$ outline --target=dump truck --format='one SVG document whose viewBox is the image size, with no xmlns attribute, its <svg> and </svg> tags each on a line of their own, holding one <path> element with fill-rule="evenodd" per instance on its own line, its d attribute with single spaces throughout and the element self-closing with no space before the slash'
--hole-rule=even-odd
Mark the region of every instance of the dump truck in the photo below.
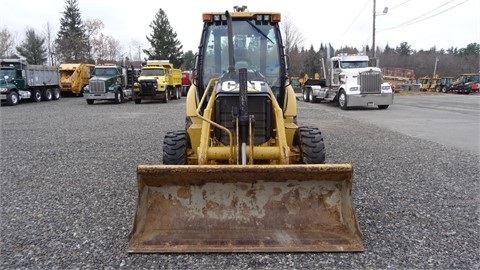
<svg viewBox="0 0 480 270">
<path fill-rule="evenodd" d="M 339 107 L 344 110 L 354 107 L 377 107 L 380 109 L 387 109 L 393 102 L 393 91 L 391 85 L 383 80 L 383 75 L 381 69 L 377 67 L 370 66 L 370 60 L 367 55 L 359 54 L 340 54 L 329 59 L 327 55 L 327 68 L 323 67 L 323 78 L 319 79 L 309 79 L 304 82 L 303 93 L 304 101 L 314 103 L 322 101 L 332 102 L 337 102 Z M 322 57 L 322 65 L 325 66 L 324 62 Z"/>
<path fill-rule="evenodd" d="M 62 95 L 70 95 L 83 96 L 83 89 L 88 83 L 95 65 L 91 64 L 83 63 L 64 63 L 59 65 L 59 70 L 61 82 L 60 90 Z"/>
<path fill-rule="evenodd" d="M 186 96 L 189 88 L 190 88 L 191 83 L 193 79 L 193 72 L 190 70 L 185 70 L 187 71 L 182 71 L 182 96 Z"/>
<path fill-rule="evenodd" d="M 60 79 L 57 67 L 42 65 L 29 65 L 25 59 L 0 59 L 0 101 L 5 101 L 7 105 L 14 106 L 18 104 L 20 100 L 30 100 L 34 102 L 56 100 L 60 99 Z"/>
<path fill-rule="evenodd" d="M 166 60 L 147 60 L 146 64 L 141 69 L 138 80 L 133 89 L 133 99 L 136 104 L 140 104 L 142 100 L 161 100 L 165 103 L 168 103 L 170 99 L 180 99 L 182 95 L 182 70 L 174 68 L 173 64 Z"/>
<path fill-rule="evenodd" d="M 94 104 L 95 100 L 111 100 L 118 104 L 125 102 L 127 100 L 132 98 L 132 89 L 128 87 L 128 82 L 133 80 L 127 78 L 128 75 L 133 76 L 134 72 L 128 72 L 126 67 L 114 65 L 96 65 L 92 73 L 92 76 L 89 80 L 88 85 L 84 87 L 83 91 L 87 104 L 91 105 Z"/>
<path fill-rule="evenodd" d="M 202 13 L 203 25 L 193 82 L 186 97 L 186 122 L 185 129 L 166 132 L 163 142 L 162 164 L 138 164 L 137 169 L 137 202 L 133 226 L 128 238 L 128 253 L 237 252 L 356 252 L 364 250 L 362 236 L 352 203 L 353 168 L 351 164 L 326 164 L 326 153 L 323 135 L 318 127 L 311 125 L 297 126 L 297 105 L 294 90 L 288 81 L 287 56 L 284 51 L 280 26 L 281 14 L 274 12 L 249 12 L 245 6 L 236 6 L 233 11 Z"/>
</svg>

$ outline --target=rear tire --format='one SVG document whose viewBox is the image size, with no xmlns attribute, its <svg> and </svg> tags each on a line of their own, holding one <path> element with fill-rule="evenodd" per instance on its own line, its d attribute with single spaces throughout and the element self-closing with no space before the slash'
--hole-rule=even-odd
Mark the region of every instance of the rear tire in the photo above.
<svg viewBox="0 0 480 270">
<path fill-rule="evenodd" d="M 86 99 L 87 104 L 90 105 L 94 104 L 94 101 L 96 100 L 92 99 Z"/>
<path fill-rule="evenodd" d="M 181 90 L 181 88 L 177 87 L 176 87 L 174 91 L 175 91 L 175 98 L 176 100 L 180 100 L 182 95 Z"/>
<path fill-rule="evenodd" d="M 322 134 L 318 128 L 309 126 L 306 126 L 297 128 L 294 138 L 294 145 L 299 147 L 300 151 L 300 164 L 324 164 L 326 155 L 325 150 L 325 146 Z"/>
<path fill-rule="evenodd" d="M 40 91 L 41 90 L 35 89 L 31 91 L 33 92 L 32 93 L 31 100 L 34 102 L 40 102 L 42 98 L 42 95 Z"/>
<path fill-rule="evenodd" d="M 308 100 L 309 98 L 310 103 L 317 103 L 317 101 L 316 96 L 313 96 L 313 90 L 311 89 L 309 89 L 309 95 Z"/>
<path fill-rule="evenodd" d="M 184 130 L 179 131 L 167 132 L 164 138 L 163 147 L 163 164 L 170 165 L 187 165 L 187 150 L 189 146 L 188 133 Z"/>
<path fill-rule="evenodd" d="M 305 88 L 303 91 L 303 99 L 305 102 L 309 102 L 310 101 L 309 96 L 309 88 Z"/>
<path fill-rule="evenodd" d="M 52 90 L 50 89 L 46 89 L 43 91 L 43 95 L 42 100 L 47 101 L 51 101 L 53 98 L 52 94 Z"/>
<path fill-rule="evenodd" d="M 60 91 L 58 88 L 54 88 L 52 91 L 52 100 L 58 100 L 60 97 L 61 96 Z"/>
</svg>

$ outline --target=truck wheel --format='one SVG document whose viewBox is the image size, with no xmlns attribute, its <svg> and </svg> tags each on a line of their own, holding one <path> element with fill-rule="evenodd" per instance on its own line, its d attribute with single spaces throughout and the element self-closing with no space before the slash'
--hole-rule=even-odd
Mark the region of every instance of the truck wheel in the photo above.
<svg viewBox="0 0 480 270">
<path fill-rule="evenodd" d="M 343 110 L 347 110 L 348 109 L 347 104 L 347 97 L 344 91 L 345 90 L 340 90 L 338 99 L 338 103 L 339 107 Z"/>
<path fill-rule="evenodd" d="M 317 103 L 317 100 L 315 96 L 313 96 L 313 90 L 311 89 L 309 89 L 309 95 L 308 100 L 309 98 L 310 103 Z"/>
<path fill-rule="evenodd" d="M 441 92 L 443 93 L 447 93 L 448 91 L 448 89 L 445 85 L 443 88 L 442 86 Z"/>
<path fill-rule="evenodd" d="M 309 88 L 305 88 L 304 90 L 303 88 L 303 99 L 305 102 L 309 102 L 310 101 L 309 96 Z"/>
<path fill-rule="evenodd" d="M 184 129 L 179 131 L 167 132 L 165 135 L 163 145 L 163 164 L 170 165 L 187 165 L 187 150 L 189 146 L 189 142 L 187 133 Z"/>
<path fill-rule="evenodd" d="M 52 91 L 52 100 L 58 100 L 60 97 L 60 90 L 58 88 L 54 88 Z"/>
<path fill-rule="evenodd" d="M 123 103 L 124 101 L 123 91 L 118 92 L 118 90 L 115 94 L 115 103 L 118 104 Z"/>
<path fill-rule="evenodd" d="M 294 146 L 298 146 L 300 150 L 300 164 L 325 164 L 325 146 L 322 134 L 320 130 L 316 127 L 308 126 L 304 126 L 298 128 L 295 133 L 293 142 Z"/>
<path fill-rule="evenodd" d="M 176 99 L 179 100 L 180 100 L 182 95 L 181 90 L 181 88 L 179 87 L 177 87 L 175 88 L 176 92 Z"/>
<path fill-rule="evenodd" d="M 141 103 L 141 99 L 134 99 L 135 104 L 140 104 Z"/>
<path fill-rule="evenodd" d="M 167 89 L 164 94 L 163 103 L 167 103 L 169 102 L 169 98 L 170 94 L 169 90 Z"/>
<path fill-rule="evenodd" d="M 17 105 L 19 101 L 18 94 L 16 92 L 12 91 L 7 95 L 6 100 L 6 101 L 9 106 L 13 106 Z"/>
<path fill-rule="evenodd" d="M 437 91 L 435 92 L 441 92 L 442 87 L 441 86 L 437 86 L 435 90 Z"/>
<path fill-rule="evenodd" d="M 41 92 L 37 89 L 33 89 L 31 93 L 32 93 L 31 99 L 33 102 L 37 102 L 41 101 L 42 97 L 42 96 Z"/>
<path fill-rule="evenodd" d="M 382 110 L 384 110 L 388 108 L 390 106 L 388 105 L 378 105 L 378 108 Z"/>
<path fill-rule="evenodd" d="M 91 105 L 95 103 L 93 102 L 96 100 L 92 99 L 86 99 L 87 104 Z"/>
<path fill-rule="evenodd" d="M 51 89 L 45 89 L 43 92 L 43 96 L 42 100 L 47 101 L 53 100 L 52 99 L 52 93 Z"/>
</svg>

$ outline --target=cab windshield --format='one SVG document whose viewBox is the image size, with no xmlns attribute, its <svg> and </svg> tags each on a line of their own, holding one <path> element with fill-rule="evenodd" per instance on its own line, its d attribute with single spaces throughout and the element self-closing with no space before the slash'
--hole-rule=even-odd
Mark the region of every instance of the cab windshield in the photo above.
<svg viewBox="0 0 480 270">
<path fill-rule="evenodd" d="M 98 76 L 111 76 L 118 75 L 117 70 L 116 68 L 96 68 L 94 71 L 93 75 Z"/>
<path fill-rule="evenodd" d="M 266 24 L 257 24 L 256 20 L 246 21 L 234 21 L 232 23 L 235 70 L 242 68 L 246 68 L 250 73 L 260 74 L 267 82 L 271 88 L 278 88 L 280 85 L 280 66 L 279 51 L 275 29 L 275 25 L 270 23 Z M 206 87 L 210 79 L 219 77 L 228 71 L 229 64 L 228 43 L 228 32 L 226 24 L 211 24 L 207 26 L 206 35 L 207 45 L 204 47 L 203 80 L 204 87 Z"/>
<path fill-rule="evenodd" d="M 142 69 L 140 75 L 143 76 L 163 76 L 165 74 L 164 69 L 160 69 L 159 68 L 155 69 Z"/>
<path fill-rule="evenodd" d="M 365 68 L 369 66 L 369 65 L 368 61 L 342 61 L 341 64 L 341 68 L 345 69 L 356 68 Z"/>
</svg>

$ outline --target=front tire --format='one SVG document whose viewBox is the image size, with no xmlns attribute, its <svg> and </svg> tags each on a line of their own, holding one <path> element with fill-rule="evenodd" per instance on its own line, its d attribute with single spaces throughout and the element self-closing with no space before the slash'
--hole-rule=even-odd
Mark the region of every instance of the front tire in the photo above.
<svg viewBox="0 0 480 270">
<path fill-rule="evenodd" d="M 115 94 L 115 103 L 118 104 L 123 103 L 124 101 L 123 91 L 117 91 Z"/>
<path fill-rule="evenodd" d="M 92 99 L 86 99 L 87 104 L 90 105 L 94 104 L 94 101 L 96 100 Z"/>
<path fill-rule="evenodd" d="M 179 131 L 167 132 L 165 135 L 163 145 L 163 164 L 170 165 L 187 165 L 187 152 L 189 145 L 188 134 L 184 129 Z"/>
<path fill-rule="evenodd" d="M 297 129 L 294 136 L 294 145 L 299 147 L 300 153 L 300 164 L 324 164 L 326 155 L 325 146 L 322 134 L 318 128 L 309 126 L 304 126 Z"/>
<path fill-rule="evenodd" d="M 347 108 L 347 97 L 344 90 L 340 90 L 338 99 L 338 103 L 339 107 L 343 110 L 347 110 L 348 106 Z"/>
<path fill-rule="evenodd" d="M 7 105 L 12 106 L 14 106 L 18 104 L 19 100 L 18 94 L 16 92 L 12 91 L 7 95 L 6 99 Z"/>
<path fill-rule="evenodd" d="M 378 108 L 382 110 L 384 110 L 388 108 L 390 106 L 388 105 L 378 105 Z"/>
<path fill-rule="evenodd" d="M 163 103 L 168 103 L 169 101 L 169 97 L 170 93 L 168 89 L 167 89 L 164 94 Z"/>
</svg>

